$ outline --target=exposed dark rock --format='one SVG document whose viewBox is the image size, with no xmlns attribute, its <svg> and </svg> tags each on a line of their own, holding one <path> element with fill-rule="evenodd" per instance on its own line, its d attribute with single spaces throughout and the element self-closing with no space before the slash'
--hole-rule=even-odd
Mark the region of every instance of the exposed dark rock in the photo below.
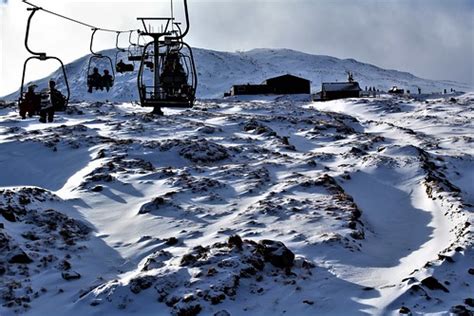
<svg viewBox="0 0 474 316">
<path fill-rule="evenodd" d="M 35 233 L 31 231 L 27 231 L 27 232 L 21 234 L 22 237 L 26 239 L 31 241 L 35 241 L 40 239 Z"/>
<path fill-rule="evenodd" d="M 281 268 L 292 268 L 294 260 L 294 255 L 282 242 L 270 240 L 261 240 L 257 246 L 257 251 L 264 256 L 265 260 L 269 262 L 275 266 Z"/>
<path fill-rule="evenodd" d="M 58 269 L 65 271 L 70 270 L 72 266 L 71 265 L 67 260 L 64 260 L 60 262 L 58 266 Z"/>
<path fill-rule="evenodd" d="M 265 263 L 264 261 L 259 258 L 250 258 L 246 261 L 250 264 L 255 268 L 260 271 L 264 269 Z"/>
<path fill-rule="evenodd" d="M 357 227 L 357 222 L 353 221 L 350 221 L 348 225 L 348 228 L 352 229 L 356 229 Z"/>
<path fill-rule="evenodd" d="M 352 147 L 349 152 L 351 154 L 355 156 L 359 156 L 366 155 L 368 154 L 363 150 L 359 148 L 355 147 Z"/>
<path fill-rule="evenodd" d="M 219 131 L 223 131 L 219 129 L 211 126 L 203 126 L 199 128 L 198 127 L 197 132 L 198 132 L 206 134 L 213 134 Z"/>
<path fill-rule="evenodd" d="M 0 232 L 0 250 L 4 252 L 9 251 L 10 249 L 10 240 L 9 236 L 5 233 L 4 232 Z"/>
<path fill-rule="evenodd" d="M 226 159 L 230 156 L 228 150 L 224 146 L 214 143 L 202 138 L 198 138 L 186 142 L 179 152 L 180 155 L 189 160 L 196 163 L 210 163 L 220 161 Z"/>
<path fill-rule="evenodd" d="M 130 281 L 130 289 L 134 294 L 138 294 L 139 293 L 143 290 L 150 288 L 156 280 L 156 278 L 152 276 L 142 276 L 144 277 L 139 277 L 135 278 Z"/>
<path fill-rule="evenodd" d="M 8 262 L 14 264 L 28 264 L 34 261 L 24 252 L 22 251 L 19 253 L 14 255 L 10 258 Z"/>
<path fill-rule="evenodd" d="M 65 272 L 62 272 L 61 275 L 63 279 L 69 281 L 76 280 L 81 278 L 81 276 L 78 272 L 74 271 L 69 271 Z"/>
<path fill-rule="evenodd" d="M 182 258 L 180 264 L 182 266 L 187 266 L 192 264 L 197 261 L 197 258 L 192 254 L 184 254 Z"/>
<path fill-rule="evenodd" d="M 247 123 L 243 126 L 244 131 L 248 132 L 252 131 L 256 133 L 258 135 L 263 135 L 271 137 L 272 136 L 277 136 L 276 132 L 274 131 L 269 127 L 253 119 Z"/>
<path fill-rule="evenodd" d="M 165 203 L 165 199 L 162 197 L 157 197 L 153 199 L 152 202 L 153 204 L 157 206 L 162 205 Z"/>
<path fill-rule="evenodd" d="M 99 192 L 103 191 L 103 186 L 99 185 L 94 186 L 91 190 L 93 192 Z"/>
<path fill-rule="evenodd" d="M 211 302 L 211 304 L 216 305 L 222 302 L 226 297 L 224 293 L 214 293 L 212 294 L 208 294 L 205 298 L 205 300 L 207 300 Z"/>
<path fill-rule="evenodd" d="M 106 157 L 105 151 L 106 150 L 103 149 L 99 150 L 99 151 L 96 156 L 95 159 L 101 159 Z"/>
<path fill-rule="evenodd" d="M 156 197 L 151 201 L 142 205 L 138 213 L 140 214 L 144 214 L 149 213 L 156 210 L 161 209 L 159 208 L 166 204 L 166 200 L 163 197 L 159 196 L 157 197 Z"/>
<path fill-rule="evenodd" d="M 177 244 L 178 243 L 178 239 L 175 237 L 171 237 L 167 239 L 165 243 L 167 244 L 165 245 L 172 246 L 173 246 Z"/>
<path fill-rule="evenodd" d="M 156 252 L 149 256 L 148 257 L 142 269 L 142 271 L 147 271 L 160 268 L 165 265 L 164 264 L 163 262 L 171 258 L 173 256 L 167 251 L 161 250 L 157 252 Z"/>
<path fill-rule="evenodd" d="M 0 213 L 5 219 L 6 220 L 10 222 L 15 222 L 17 221 L 13 210 L 11 207 L 7 207 L 9 208 L 2 208 L 0 209 Z"/>
<path fill-rule="evenodd" d="M 95 174 L 87 176 L 87 178 L 86 178 L 88 182 L 110 182 L 114 181 L 114 177 L 112 175 L 108 174 L 104 174 L 98 173 L 99 174 Z"/>
<path fill-rule="evenodd" d="M 212 276 L 216 274 L 217 274 L 217 270 L 214 268 L 212 267 L 208 269 L 207 274 L 208 276 Z"/>
<path fill-rule="evenodd" d="M 435 278 L 431 276 L 422 280 L 421 283 L 426 287 L 431 290 L 441 290 L 445 292 L 449 292 L 450 291 Z"/>
<path fill-rule="evenodd" d="M 474 307 L 474 298 L 466 298 L 464 301 L 465 304 L 471 307 Z"/>
<path fill-rule="evenodd" d="M 365 234 L 363 230 L 356 230 L 358 231 L 354 231 L 350 233 L 350 236 L 353 238 L 357 240 L 363 240 L 365 238 Z"/>
<path fill-rule="evenodd" d="M 441 260 L 447 261 L 448 262 L 453 263 L 455 262 L 453 258 L 452 257 L 440 254 L 438 254 L 438 258 Z"/>
<path fill-rule="evenodd" d="M 403 306 L 399 309 L 399 313 L 402 314 L 411 314 L 411 312 L 409 308 L 404 306 Z"/>
<path fill-rule="evenodd" d="M 233 235 L 228 238 L 228 244 L 230 248 L 236 247 L 238 250 L 242 250 L 242 245 L 243 243 L 241 237 L 238 235 Z"/>
<path fill-rule="evenodd" d="M 463 305 L 457 305 L 452 307 L 451 306 L 450 312 L 455 315 L 458 316 L 472 316 L 474 315 L 473 311 L 472 311 L 468 309 Z"/>
<path fill-rule="evenodd" d="M 97 306 L 101 304 L 101 301 L 97 299 L 93 300 L 92 300 L 90 304 L 90 306 Z"/>
<path fill-rule="evenodd" d="M 199 314 L 203 308 L 198 304 L 194 305 L 185 307 L 179 309 L 176 313 L 177 316 L 195 316 Z"/>
</svg>

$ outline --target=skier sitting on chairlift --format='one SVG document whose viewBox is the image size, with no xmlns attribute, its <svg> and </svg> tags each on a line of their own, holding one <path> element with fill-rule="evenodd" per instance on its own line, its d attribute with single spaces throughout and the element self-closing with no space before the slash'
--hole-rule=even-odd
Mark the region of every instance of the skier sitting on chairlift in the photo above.
<svg viewBox="0 0 474 316">
<path fill-rule="evenodd" d="M 102 81 L 102 76 L 101 76 L 97 67 L 95 67 L 93 68 L 93 72 L 92 74 L 88 76 L 87 85 L 88 83 L 88 92 L 92 94 L 92 90 L 94 87 L 97 91 L 98 89 L 103 90 Z"/>
<path fill-rule="evenodd" d="M 132 64 L 128 64 L 124 63 L 122 59 L 117 63 L 116 68 L 117 72 L 121 73 L 128 72 L 132 72 L 134 69 L 134 65 Z"/>
<path fill-rule="evenodd" d="M 65 110 L 66 99 L 59 90 L 56 89 L 56 82 L 50 79 L 49 84 L 49 91 L 47 88 L 40 93 L 41 101 L 40 117 L 39 121 L 43 123 L 50 122 L 50 123 L 54 121 L 54 117 L 55 111 L 61 110 Z"/>
<path fill-rule="evenodd" d="M 104 70 L 104 74 L 101 78 L 102 85 L 101 86 L 105 88 L 107 92 L 108 92 L 113 85 L 113 79 L 111 75 L 110 75 L 108 70 L 106 69 Z"/>
<path fill-rule="evenodd" d="M 56 111 L 64 111 L 66 108 L 66 99 L 64 95 L 58 90 L 56 88 L 56 82 L 50 79 L 49 83 L 51 102 L 53 106 L 55 112 Z"/>
<path fill-rule="evenodd" d="M 24 97 L 21 101 L 19 105 L 20 111 L 20 116 L 25 120 L 26 116 L 31 117 L 39 111 L 40 107 L 40 101 L 41 103 L 40 95 L 36 93 L 35 92 L 36 85 L 30 85 Z"/>
<path fill-rule="evenodd" d="M 171 89 L 179 89 L 184 83 L 185 85 L 187 80 L 186 78 L 186 74 L 182 65 L 179 60 L 179 55 L 176 53 L 171 53 L 167 58 L 164 67 L 163 71 L 161 75 L 161 79 L 165 87 Z"/>
</svg>

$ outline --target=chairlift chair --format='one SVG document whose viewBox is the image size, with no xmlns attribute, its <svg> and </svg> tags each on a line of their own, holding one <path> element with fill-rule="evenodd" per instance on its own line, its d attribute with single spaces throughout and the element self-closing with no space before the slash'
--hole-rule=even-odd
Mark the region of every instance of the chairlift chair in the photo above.
<svg viewBox="0 0 474 316">
<path fill-rule="evenodd" d="M 129 41 L 130 45 L 128 51 L 129 55 L 128 56 L 128 60 L 134 62 L 140 62 L 142 58 L 144 45 L 141 45 L 140 42 L 141 35 L 140 30 L 137 30 L 137 43 L 133 43 L 131 39 L 133 32 L 132 30 L 129 34 Z"/>
<path fill-rule="evenodd" d="M 54 60 L 58 61 L 61 67 L 63 77 L 66 88 L 66 96 L 64 102 L 64 108 L 67 107 L 70 97 L 70 89 L 67 76 L 66 70 L 62 60 L 57 57 L 49 56 L 45 53 L 38 53 L 31 50 L 28 45 L 29 35 L 31 23 L 32 19 L 34 15 L 40 8 L 27 8 L 27 11 L 31 11 L 28 19 L 24 44 L 26 49 L 29 53 L 34 55 L 29 57 L 25 60 L 23 68 L 21 85 L 20 87 L 19 104 L 22 104 L 25 100 L 25 96 L 26 92 L 24 91 L 26 71 L 29 62 L 34 59 L 41 61 Z"/>
<path fill-rule="evenodd" d="M 113 87 L 115 80 L 115 74 L 114 67 L 112 59 L 108 56 L 93 51 L 93 44 L 94 36 L 98 29 L 92 29 L 92 32 L 90 45 L 90 49 L 92 56 L 89 58 L 87 74 L 87 86 L 96 88 L 96 91 L 100 86 L 94 80 L 93 76 L 92 76 L 94 68 L 97 63 L 95 61 L 105 60 L 108 65 L 110 69 L 109 73 L 111 74 L 111 80 L 109 88 Z M 93 90 L 89 90 L 90 92 Z"/>
<path fill-rule="evenodd" d="M 135 67 L 133 63 L 124 63 L 122 57 L 119 62 L 119 58 L 120 54 L 127 53 L 127 50 L 123 48 L 119 47 L 119 37 L 121 33 L 122 32 L 117 32 L 116 41 L 116 49 L 117 49 L 115 57 L 115 65 L 117 73 L 133 72 Z"/>
</svg>

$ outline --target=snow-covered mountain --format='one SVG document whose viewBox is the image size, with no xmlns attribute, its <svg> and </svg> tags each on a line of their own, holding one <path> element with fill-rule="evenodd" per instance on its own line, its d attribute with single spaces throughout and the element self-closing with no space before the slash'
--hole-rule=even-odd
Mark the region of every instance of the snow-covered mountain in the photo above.
<svg viewBox="0 0 474 316">
<path fill-rule="evenodd" d="M 234 84 L 259 83 L 268 78 L 288 73 L 306 78 L 311 80 L 313 93 L 319 91 L 322 82 L 346 80 L 346 71 L 351 71 L 362 87 L 373 86 L 385 90 L 395 85 L 415 92 L 419 86 L 424 92 L 436 92 L 452 88 L 457 90 L 470 91 L 469 85 L 451 81 L 437 81 L 418 78 L 410 73 L 383 69 L 370 64 L 362 63 L 352 59 L 340 59 L 328 56 L 313 55 L 287 49 L 256 49 L 245 52 L 222 52 L 196 48 L 194 51 L 199 79 L 198 98 L 213 98 L 220 97 Z M 117 74 L 115 86 L 110 93 L 87 93 L 86 76 L 90 54 L 71 63 L 66 66 L 72 94 L 72 99 L 79 101 L 107 100 L 118 101 L 137 101 L 136 72 L 125 74 Z M 49 78 L 55 78 L 61 85 L 62 79 L 61 71 L 59 70 L 48 77 L 34 82 L 44 88 Z M 101 52 L 110 57 L 115 61 L 116 49 L 111 49 Z M 18 92 L 9 95 L 4 99 L 11 100 L 18 98 Z"/>
</svg>

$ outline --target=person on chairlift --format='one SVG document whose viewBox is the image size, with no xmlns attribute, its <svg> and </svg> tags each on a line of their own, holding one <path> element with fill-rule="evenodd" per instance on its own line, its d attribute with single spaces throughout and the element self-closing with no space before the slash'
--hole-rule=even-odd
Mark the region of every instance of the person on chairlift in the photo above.
<svg viewBox="0 0 474 316">
<path fill-rule="evenodd" d="M 121 60 L 117 63 L 116 68 L 117 72 L 122 73 L 126 72 L 130 72 L 134 71 L 134 65 L 132 64 L 128 64 L 124 63 L 122 59 L 119 59 Z"/>
<path fill-rule="evenodd" d="M 113 85 L 113 79 L 111 75 L 110 75 L 108 70 L 106 68 L 104 71 L 104 74 L 101 79 L 102 79 L 102 88 L 103 86 L 106 90 L 108 92 Z"/>
<path fill-rule="evenodd" d="M 94 87 L 97 91 L 99 89 L 103 90 L 102 83 L 101 85 L 102 80 L 102 76 L 101 76 L 97 67 L 95 67 L 93 68 L 93 72 L 92 74 L 88 76 L 88 92 L 92 94 L 92 90 Z"/>
<path fill-rule="evenodd" d="M 53 104 L 54 111 L 64 111 L 66 107 L 66 98 L 60 91 L 56 89 L 56 83 L 54 80 L 50 80 L 49 83 L 50 94 L 51 100 L 52 106 Z"/>
<path fill-rule="evenodd" d="M 19 105 L 20 111 L 20 115 L 24 120 L 26 116 L 31 117 L 39 111 L 40 106 L 40 102 L 41 100 L 39 94 L 35 93 L 36 85 L 30 85 L 24 97 L 21 101 Z"/>
<path fill-rule="evenodd" d="M 49 89 L 46 89 L 40 94 L 41 100 L 40 118 L 39 121 L 43 123 L 49 122 L 50 123 L 54 121 L 54 117 L 55 111 L 64 110 L 66 103 L 66 99 L 59 90 L 56 89 L 56 82 L 53 80 L 49 80 Z"/>
<path fill-rule="evenodd" d="M 117 72 L 121 72 L 119 73 L 123 72 L 126 66 L 126 65 L 121 58 L 120 60 L 117 64 L 116 66 Z"/>
</svg>

